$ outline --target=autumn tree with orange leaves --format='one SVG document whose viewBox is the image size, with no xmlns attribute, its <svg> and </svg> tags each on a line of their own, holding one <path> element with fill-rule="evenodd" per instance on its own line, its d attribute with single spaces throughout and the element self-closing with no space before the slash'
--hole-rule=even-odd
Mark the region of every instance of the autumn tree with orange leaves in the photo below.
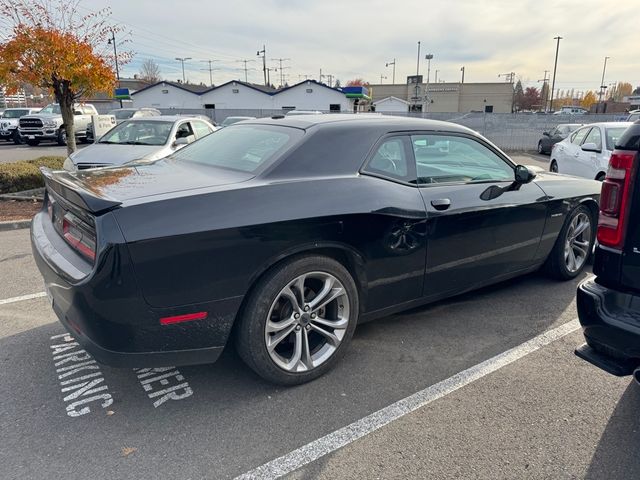
<svg viewBox="0 0 640 480">
<path fill-rule="evenodd" d="M 109 8 L 85 15 L 78 13 L 79 0 L 0 0 L 0 26 L 10 32 L 6 38 L 0 41 L 0 81 L 10 93 L 17 91 L 26 83 L 49 90 L 59 104 L 66 132 L 68 154 L 73 153 L 76 149 L 74 130 L 74 103 L 82 97 L 99 92 L 112 92 L 115 85 L 114 57 L 108 46 L 108 41 L 113 32 L 117 33 L 122 31 L 121 27 L 111 25 L 108 20 L 110 15 Z M 124 63 L 129 60 L 130 54 L 125 52 L 117 60 Z"/>
</svg>

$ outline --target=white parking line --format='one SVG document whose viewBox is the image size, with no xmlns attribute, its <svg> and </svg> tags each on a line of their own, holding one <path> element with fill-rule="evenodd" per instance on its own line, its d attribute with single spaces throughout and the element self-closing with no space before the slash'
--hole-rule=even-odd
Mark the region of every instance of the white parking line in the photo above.
<svg viewBox="0 0 640 480">
<path fill-rule="evenodd" d="M 39 292 L 37 293 L 24 295 L 5 299 L 0 299 L 0 305 L 8 304 L 27 300 L 44 297 L 46 296 L 46 292 Z"/>
<path fill-rule="evenodd" d="M 580 326 L 578 320 L 574 319 L 558 327 L 543 333 L 526 342 L 431 386 L 335 431 L 237 477 L 236 480 L 261 479 L 275 479 L 294 471 L 365 436 L 402 417 L 475 381 L 500 369 L 577 330 Z"/>
</svg>

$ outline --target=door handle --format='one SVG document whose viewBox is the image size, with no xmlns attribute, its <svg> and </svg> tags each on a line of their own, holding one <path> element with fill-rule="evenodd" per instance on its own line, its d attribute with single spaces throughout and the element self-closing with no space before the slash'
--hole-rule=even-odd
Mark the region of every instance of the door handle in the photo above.
<svg viewBox="0 0 640 480">
<path fill-rule="evenodd" d="M 430 202 L 433 207 L 437 210 L 441 211 L 446 210 L 450 207 L 451 203 L 450 199 L 446 198 L 442 198 L 444 199 L 435 199 Z"/>
</svg>

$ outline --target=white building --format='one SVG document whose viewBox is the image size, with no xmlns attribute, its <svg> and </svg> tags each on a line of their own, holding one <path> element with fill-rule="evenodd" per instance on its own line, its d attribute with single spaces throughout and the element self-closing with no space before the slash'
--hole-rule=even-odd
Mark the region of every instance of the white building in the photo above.
<svg viewBox="0 0 640 480">
<path fill-rule="evenodd" d="M 145 107 L 185 109 L 245 110 L 291 110 L 350 111 L 352 107 L 350 101 L 342 91 L 327 86 L 312 80 L 306 80 L 293 86 L 277 90 L 240 81 L 231 81 L 216 87 L 208 88 L 198 86 L 177 84 L 170 82 L 160 82 L 137 91 L 131 95 L 134 107 Z"/>
<path fill-rule="evenodd" d="M 409 102 L 399 98 L 392 96 L 390 96 L 377 101 L 373 103 L 376 112 L 388 113 L 399 112 L 409 112 Z"/>
</svg>

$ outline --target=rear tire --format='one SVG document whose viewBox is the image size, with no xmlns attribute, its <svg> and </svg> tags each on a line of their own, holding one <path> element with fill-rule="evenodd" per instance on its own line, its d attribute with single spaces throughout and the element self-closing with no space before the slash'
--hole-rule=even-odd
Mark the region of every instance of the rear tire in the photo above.
<svg viewBox="0 0 640 480">
<path fill-rule="evenodd" d="M 538 154 L 544 154 L 544 151 L 543 146 L 541 141 L 538 142 L 537 150 Z"/>
<path fill-rule="evenodd" d="M 593 215 L 590 209 L 584 205 L 580 205 L 569 214 L 560 232 L 553 248 L 545 264 L 545 269 L 550 276 L 559 280 L 571 280 L 580 274 L 592 254 L 595 234 L 595 225 Z"/>
<path fill-rule="evenodd" d="M 293 257 L 280 264 L 267 273 L 254 287 L 242 309 L 236 334 L 236 347 L 240 356 L 248 366 L 267 381 L 283 385 L 293 385 L 305 383 L 317 378 L 331 369 L 344 353 L 349 344 L 357 323 L 359 308 L 358 293 L 354 280 L 345 267 L 331 258 L 311 255 Z"/>
<path fill-rule="evenodd" d="M 550 172 L 558 173 L 558 166 L 556 160 L 552 160 L 550 164 Z"/>
</svg>

